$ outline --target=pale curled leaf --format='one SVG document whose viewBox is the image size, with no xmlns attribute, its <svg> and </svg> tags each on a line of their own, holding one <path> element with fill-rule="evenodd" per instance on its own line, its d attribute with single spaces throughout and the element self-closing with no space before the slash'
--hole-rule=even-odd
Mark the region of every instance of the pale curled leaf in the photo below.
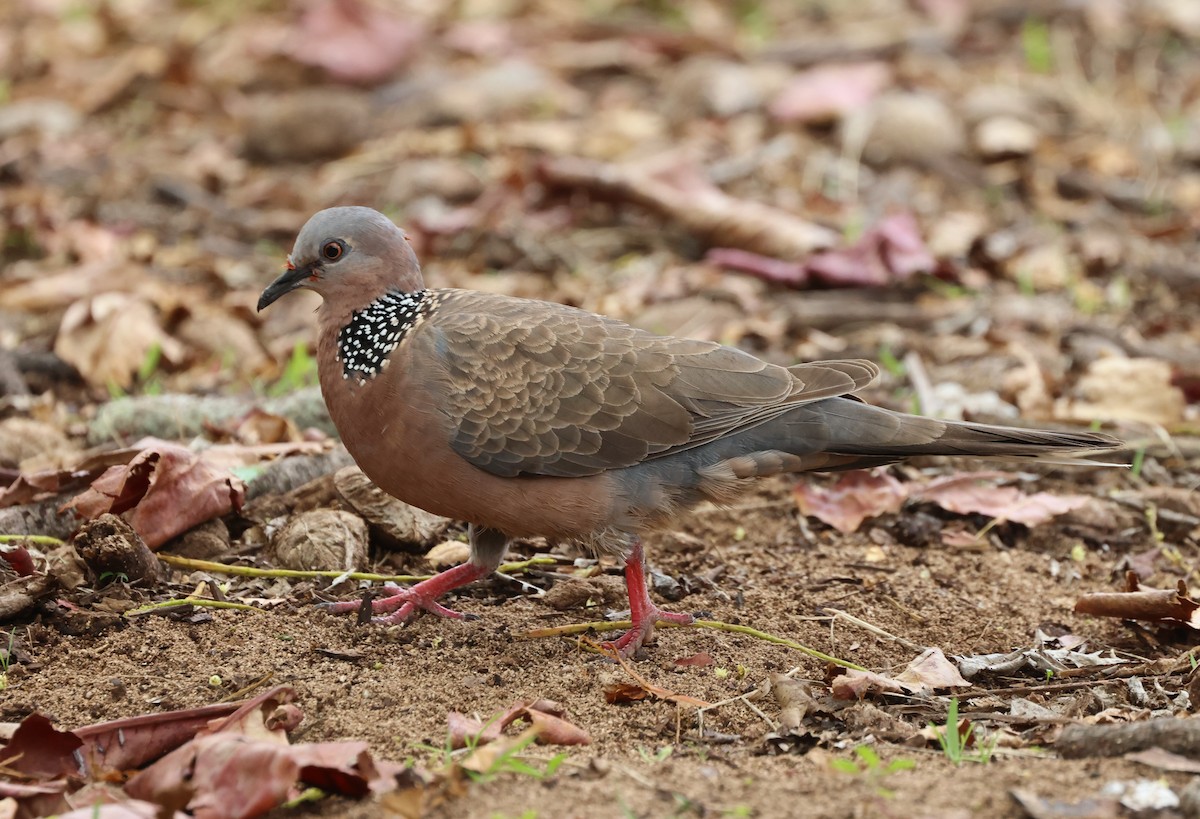
<svg viewBox="0 0 1200 819">
<path fill-rule="evenodd" d="M 54 346 L 55 353 L 76 368 L 84 379 L 94 386 L 106 387 L 116 385 L 123 388 L 131 385 L 135 374 L 156 346 L 165 360 L 175 362 L 183 359 L 183 346 L 162 329 L 156 309 L 142 297 L 125 293 L 109 292 L 72 304 L 64 314 Z"/>
<path fill-rule="evenodd" d="M 853 244 L 848 247 L 814 254 L 805 264 L 812 275 L 830 284 L 842 286 L 882 286 L 907 279 L 919 272 L 932 272 L 936 266 L 936 261 L 925 245 L 915 218 L 910 213 L 900 212 L 886 217 L 869 229 Z"/>
<path fill-rule="evenodd" d="M 950 662 L 940 648 L 928 648 L 910 663 L 902 673 L 896 677 L 896 681 L 912 693 L 922 693 L 954 687 L 970 687 L 971 683 L 964 679 L 954 664 Z"/>
<path fill-rule="evenodd" d="M 492 742 L 500 737 L 502 728 L 499 721 L 493 721 L 486 725 L 479 720 L 457 711 L 450 711 L 447 715 L 447 720 L 450 746 L 455 749 Z"/>
<path fill-rule="evenodd" d="M 938 648 L 928 648 L 908 665 L 905 670 L 894 678 L 868 671 L 847 670 L 831 681 L 831 690 L 834 696 L 840 699 L 860 699 L 870 693 L 898 693 L 905 692 L 919 694 L 947 688 L 970 687 L 970 683 L 961 676 L 958 670 Z"/>
<path fill-rule="evenodd" d="M 1092 362 L 1077 385 L 1076 398 L 1060 398 L 1054 405 L 1054 418 L 1092 422 L 1096 420 L 1125 420 L 1167 426 L 1182 422 L 1187 404 L 1183 391 L 1172 383 L 1173 373 L 1171 365 L 1165 361 L 1147 358 L 1126 358 L 1109 355 Z"/>
<path fill-rule="evenodd" d="M 875 672 L 848 669 L 833 679 L 830 684 L 831 692 L 837 699 L 861 699 L 871 693 L 900 693 L 904 691 L 903 687 L 893 679 Z"/>
</svg>

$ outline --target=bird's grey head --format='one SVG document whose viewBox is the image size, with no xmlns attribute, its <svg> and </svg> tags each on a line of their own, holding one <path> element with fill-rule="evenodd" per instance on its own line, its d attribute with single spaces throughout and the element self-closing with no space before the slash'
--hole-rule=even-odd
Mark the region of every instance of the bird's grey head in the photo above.
<svg viewBox="0 0 1200 819">
<path fill-rule="evenodd" d="M 422 289 L 424 285 L 417 260 L 403 231 L 380 212 L 365 207 L 339 207 L 323 210 L 312 216 L 300 231 L 288 260 L 287 270 L 263 291 L 257 306 L 260 311 L 290 291 L 303 287 L 318 292 L 327 300 L 346 298 L 351 306 L 370 301 L 383 293 L 398 290 L 408 292 Z"/>
</svg>

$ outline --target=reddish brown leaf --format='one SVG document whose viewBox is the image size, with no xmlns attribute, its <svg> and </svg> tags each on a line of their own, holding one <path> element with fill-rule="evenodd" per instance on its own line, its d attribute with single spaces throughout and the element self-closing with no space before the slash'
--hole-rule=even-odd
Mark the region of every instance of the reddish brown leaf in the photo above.
<svg viewBox="0 0 1200 819">
<path fill-rule="evenodd" d="M 686 666 L 705 667 L 713 665 L 714 661 L 710 654 L 706 652 L 701 652 L 696 654 L 684 657 L 674 659 L 674 664 L 678 666 Z"/>
<path fill-rule="evenodd" d="M 126 791 L 137 798 L 164 804 L 178 804 L 197 817 L 241 819 L 262 814 L 281 804 L 298 779 L 299 767 L 288 746 L 231 733 L 219 733 L 198 737 L 134 776 L 126 785 Z"/>
<path fill-rule="evenodd" d="M 127 520 L 152 549 L 198 524 L 240 508 L 244 497 L 244 487 L 240 479 L 227 472 L 212 467 L 203 457 L 182 447 L 159 442 L 137 456 L 128 465 L 112 467 L 92 483 L 91 488 L 62 506 L 60 512 L 70 509 L 89 521 L 106 512 L 117 514 L 128 512 Z"/>
<path fill-rule="evenodd" d="M 809 284 L 810 272 L 804 263 L 783 260 L 736 248 L 719 247 L 710 249 L 704 259 L 711 264 L 727 269 L 749 274 L 768 282 L 794 288 L 799 288 Z"/>
<path fill-rule="evenodd" d="M 545 744 L 569 746 L 578 745 L 588 745 L 591 741 L 590 737 L 585 730 L 563 718 L 540 711 L 527 708 L 525 715 L 535 729 L 538 741 Z"/>
<path fill-rule="evenodd" d="M 609 704 L 627 704 L 644 700 L 650 696 L 650 692 L 641 686 L 630 683 L 619 682 L 605 686 L 604 691 L 605 700 Z"/>
<path fill-rule="evenodd" d="M 53 779 L 64 776 L 81 774 L 73 754 L 83 745 L 77 734 L 56 730 L 49 720 L 39 713 L 34 713 L 24 719 L 13 734 L 12 738 L 0 751 L 0 767 L 7 768 L 37 779 Z"/>
<path fill-rule="evenodd" d="M 290 748 L 291 757 L 300 766 L 299 779 L 309 785 L 318 787 L 327 792 L 332 792 L 354 797 L 364 796 L 369 790 L 370 783 L 378 774 L 366 741 L 338 741 L 332 742 L 301 744 Z"/>
<path fill-rule="evenodd" d="M 18 545 L 6 545 L 0 544 L 0 558 L 6 561 L 14 572 L 19 576 L 31 576 L 35 570 L 33 559 L 29 551 L 26 547 Z"/>
<path fill-rule="evenodd" d="M 323 0 L 311 6 L 291 38 L 292 46 L 291 55 L 296 61 L 322 68 L 335 78 L 352 82 L 371 83 L 391 77 L 410 55 L 422 36 L 422 27 L 417 23 L 361 0 Z"/>
<path fill-rule="evenodd" d="M 863 234 L 859 240 L 849 247 L 815 254 L 806 263 L 810 274 L 829 284 L 844 286 L 882 286 L 907 279 L 916 273 L 932 271 L 936 265 L 936 261 L 925 245 L 915 218 L 910 213 L 898 213 L 885 218 Z"/>
<path fill-rule="evenodd" d="M 191 739 L 215 719 L 225 717 L 238 710 L 239 703 L 227 703 L 155 714 L 148 714 L 87 726 L 73 731 L 83 743 L 82 755 L 93 776 L 101 775 L 106 771 L 120 771 L 136 769 L 180 746 Z"/>
<path fill-rule="evenodd" d="M 960 514 L 979 514 L 1032 527 L 1045 522 L 1060 514 L 1079 508 L 1088 502 L 1089 497 L 1080 495 L 1054 495 L 1047 493 L 1026 494 L 1016 487 L 981 483 L 976 476 L 967 475 L 934 481 L 912 494 L 922 500 L 934 503 L 946 510 Z"/>
<path fill-rule="evenodd" d="M 794 492 L 797 505 L 803 514 L 813 516 L 844 533 L 854 533 L 866 519 L 885 513 L 899 511 L 907 496 L 907 488 L 886 472 L 853 471 L 842 474 L 832 486 L 820 486 L 803 481 L 795 485 Z"/>
<path fill-rule="evenodd" d="M 452 711 L 447 714 L 448 729 L 450 737 L 451 747 L 457 749 L 466 747 L 470 744 L 484 744 L 494 741 L 500 737 L 503 726 L 501 720 L 496 720 L 486 725 L 481 721 L 456 711 Z"/>
<path fill-rule="evenodd" d="M 67 812 L 57 814 L 57 819 L 159 819 L 165 815 L 162 806 L 147 801 L 127 799 L 120 802 L 112 802 L 104 804 L 93 803 Z M 181 819 L 188 819 L 186 814 L 177 811 L 166 815 Z"/>
<path fill-rule="evenodd" d="M 892 81 L 891 67 L 881 62 L 862 63 L 820 66 L 796 75 L 771 103 L 770 112 L 776 119 L 786 122 L 823 122 L 837 119 L 849 112 L 864 106 Z"/>
</svg>

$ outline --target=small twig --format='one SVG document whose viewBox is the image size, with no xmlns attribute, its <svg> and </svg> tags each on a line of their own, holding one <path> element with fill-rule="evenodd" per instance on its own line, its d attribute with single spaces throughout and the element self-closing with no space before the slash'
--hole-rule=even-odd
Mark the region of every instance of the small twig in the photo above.
<svg viewBox="0 0 1200 819">
<path fill-rule="evenodd" d="M 890 633 L 879 627 L 853 616 L 841 610 L 827 608 L 823 609 L 833 615 L 835 619 L 841 619 L 880 637 L 893 641 L 911 650 L 918 651 L 924 651 L 927 647 Z"/>
<path fill-rule="evenodd" d="M 628 766 L 619 765 L 614 767 L 634 781 L 646 788 L 657 791 L 662 789 L 660 785 L 645 777 Z"/>
<path fill-rule="evenodd" d="M 540 597 L 546 595 L 546 590 L 540 587 L 525 581 L 499 570 L 495 570 L 494 575 L 519 585 L 523 591 L 531 593 L 532 596 Z"/>
<path fill-rule="evenodd" d="M 736 702 L 741 701 L 757 713 L 772 730 L 777 730 L 777 724 L 756 707 L 751 705 L 749 698 L 761 696 L 761 688 L 756 688 L 742 694 L 711 704 L 697 710 L 697 729 L 699 738 L 703 741 L 704 733 L 704 721 L 706 712 L 717 709 Z"/>
<path fill-rule="evenodd" d="M 748 699 L 744 699 L 743 702 L 749 709 L 757 715 L 774 731 L 778 730 L 779 724 L 768 716 Z"/>
<path fill-rule="evenodd" d="M 688 625 L 665 622 L 658 623 L 655 627 L 690 628 L 700 628 L 742 634 L 761 640 L 791 648 L 819 660 L 853 670 L 866 671 L 863 667 L 832 656 L 791 640 L 773 635 L 745 626 L 729 624 L 710 620 L 697 620 Z M 536 639 L 560 636 L 568 636 L 593 631 L 600 632 L 632 628 L 632 621 L 595 621 L 526 631 L 515 636 L 525 639 Z"/>
<path fill-rule="evenodd" d="M 921 414 L 936 417 L 940 417 L 940 411 L 930 378 L 921 357 L 917 352 L 910 350 L 904 355 L 903 360 L 904 367 L 917 398 Z"/>
<path fill-rule="evenodd" d="M 924 625 L 929 621 L 924 617 L 918 613 L 906 607 L 894 598 L 887 595 L 879 595 L 882 600 L 892 606 L 898 611 L 913 620 Z"/>
<path fill-rule="evenodd" d="M 274 672 L 268 672 L 252 682 L 247 686 L 224 697 L 218 702 L 235 702 L 247 697 L 252 692 L 260 688 L 270 682 L 274 676 Z"/>
<path fill-rule="evenodd" d="M 959 710 L 959 717 L 976 721 L 986 720 L 1000 723 L 1040 725 L 1076 724 L 1078 720 L 1070 717 L 1054 716 L 1037 717 L 1024 715 L 1019 715 L 990 711 L 971 711 Z"/>
<path fill-rule="evenodd" d="M 160 554 L 159 559 L 171 566 L 193 570 L 233 575 L 255 577 L 308 579 L 323 578 L 341 578 L 379 582 L 414 583 L 429 579 L 434 575 L 388 575 L 360 572 L 349 572 L 334 570 L 308 571 L 280 569 L 267 569 L 245 566 L 236 566 L 203 560 L 199 560 Z M 503 564 L 496 571 L 508 573 L 524 571 L 532 566 L 554 564 L 558 562 L 554 558 L 536 557 L 522 561 Z"/>
</svg>

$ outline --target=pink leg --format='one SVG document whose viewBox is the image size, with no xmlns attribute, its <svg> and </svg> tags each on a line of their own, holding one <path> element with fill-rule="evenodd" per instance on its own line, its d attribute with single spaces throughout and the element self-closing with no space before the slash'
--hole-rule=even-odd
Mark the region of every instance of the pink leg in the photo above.
<svg viewBox="0 0 1200 819">
<path fill-rule="evenodd" d="M 385 585 L 385 590 L 394 593 L 389 596 L 373 600 L 371 605 L 374 613 L 394 612 L 384 617 L 373 618 L 376 623 L 387 625 L 407 622 L 420 609 L 439 616 L 461 619 L 464 615 L 437 603 L 437 599 L 452 590 L 466 585 L 491 573 L 492 568 L 467 562 L 437 574 L 408 588 L 403 588 L 390 583 Z M 327 604 L 327 609 L 334 613 L 345 613 L 360 609 L 361 601 L 352 601 Z"/>
<path fill-rule="evenodd" d="M 646 574 L 644 550 L 640 538 L 635 538 L 625 566 L 625 576 L 630 604 L 632 627 L 623 635 L 614 641 L 606 642 L 603 646 L 615 649 L 624 657 L 631 657 L 645 641 L 652 636 L 655 623 L 663 621 L 690 626 L 696 618 L 690 614 L 663 612 L 651 601 L 646 583 Z"/>
<path fill-rule="evenodd" d="M 372 611 L 377 614 L 391 612 L 388 616 L 374 618 L 374 622 L 386 625 L 408 622 L 420 609 L 442 617 L 462 619 L 466 616 L 437 603 L 437 599 L 451 590 L 464 586 L 490 574 L 500 565 L 508 545 L 508 537 L 501 532 L 472 524 L 469 528 L 470 558 L 468 562 L 441 572 L 406 589 L 389 583 L 383 587 L 391 595 L 372 601 Z M 332 613 L 345 613 L 360 610 L 361 600 L 325 604 Z"/>
</svg>

